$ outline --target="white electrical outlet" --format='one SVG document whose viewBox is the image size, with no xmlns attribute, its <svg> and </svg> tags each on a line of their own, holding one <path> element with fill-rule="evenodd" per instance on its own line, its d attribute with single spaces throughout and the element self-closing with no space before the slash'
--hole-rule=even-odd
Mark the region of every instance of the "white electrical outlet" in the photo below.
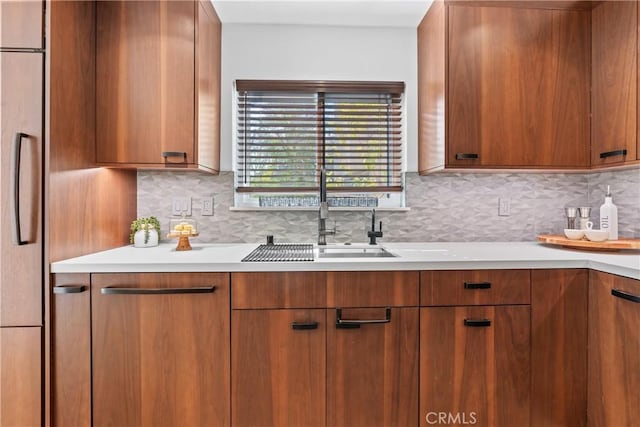
<svg viewBox="0 0 640 427">
<path fill-rule="evenodd" d="M 510 216 L 510 199 L 508 198 L 499 198 L 499 210 L 498 215 L 501 216 Z"/>
<path fill-rule="evenodd" d="M 201 215 L 206 216 L 212 216 L 213 214 L 213 197 L 202 197 L 201 200 Z"/>
<path fill-rule="evenodd" d="M 173 197 L 172 202 L 172 215 L 180 216 L 184 214 L 186 216 L 191 216 L 192 213 L 191 208 L 191 197 Z"/>
</svg>

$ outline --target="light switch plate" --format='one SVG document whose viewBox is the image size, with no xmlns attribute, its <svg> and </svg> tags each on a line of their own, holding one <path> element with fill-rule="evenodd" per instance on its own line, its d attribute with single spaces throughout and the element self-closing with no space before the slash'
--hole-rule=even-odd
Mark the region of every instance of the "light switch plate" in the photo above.
<svg viewBox="0 0 640 427">
<path fill-rule="evenodd" d="M 201 215 L 206 216 L 212 216 L 213 214 L 213 197 L 202 197 L 201 200 Z"/>
<path fill-rule="evenodd" d="M 501 216 L 510 216 L 510 199 L 508 198 L 499 198 L 499 210 L 498 215 Z"/>
<path fill-rule="evenodd" d="M 185 197 L 182 196 L 178 197 L 172 197 L 172 215 L 176 215 L 179 216 L 184 214 L 186 216 L 191 216 L 192 212 L 191 207 L 191 197 Z"/>
</svg>

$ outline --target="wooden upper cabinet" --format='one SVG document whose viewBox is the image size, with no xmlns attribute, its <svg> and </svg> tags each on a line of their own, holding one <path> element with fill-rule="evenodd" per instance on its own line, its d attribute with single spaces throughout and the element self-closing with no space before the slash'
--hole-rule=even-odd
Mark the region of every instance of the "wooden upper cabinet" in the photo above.
<svg viewBox="0 0 640 427">
<path fill-rule="evenodd" d="M 198 24 L 196 34 L 196 42 L 197 52 L 196 56 L 197 112 L 197 127 L 198 159 L 199 163 L 215 171 L 219 171 L 220 155 L 220 95 L 221 73 L 221 23 L 211 2 L 207 0 L 198 3 Z"/>
<path fill-rule="evenodd" d="M 636 161 L 639 152 L 637 148 L 638 90 L 638 4 L 634 1 L 604 1 L 592 10 L 592 60 L 593 64 L 592 101 L 592 145 L 591 162 L 594 166 Z"/>
<path fill-rule="evenodd" d="M 162 168 L 197 168 L 216 173 L 219 168 L 219 131 L 220 23 L 212 6 L 190 1 L 109 1 L 97 3 L 96 82 L 96 158 L 98 164 L 114 166 Z"/>
<path fill-rule="evenodd" d="M 418 169 L 421 174 L 440 169 L 444 166 L 446 137 L 445 130 L 445 108 L 446 72 L 446 7 L 443 0 L 435 0 L 429 9 L 418 28 L 418 129 L 419 133 L 418 162 Z"/>
<path fill-rule="evenodd" d="M 636 425 L 640 417 L 640 332 L 638 326 L 640 322 L 640 281 L 591 270 L 589 278 L 588 317 L 588 340 L 589 344 L 588 357 L 588 423 L 589 427 L 622 426 Z"/>
<path fill-rule="evenodd" d="M 585 167 L 589 166 L 590 12 L 583 10 L 556 10 L 537 8 L 483 6 L 435 2 L 418 29 L 419 83 L 419 172 L 425 173 L 443 168 L 542 168 Z M 446 47 L 443 61 L 442 54 L 443 42 Z"/>
<path fill-rule="evenodd" d="M 14 1 L 0 0 L 0 48 L 33 49 L 39 49 L 43 48 L 43 1 Z"/>
</svg>

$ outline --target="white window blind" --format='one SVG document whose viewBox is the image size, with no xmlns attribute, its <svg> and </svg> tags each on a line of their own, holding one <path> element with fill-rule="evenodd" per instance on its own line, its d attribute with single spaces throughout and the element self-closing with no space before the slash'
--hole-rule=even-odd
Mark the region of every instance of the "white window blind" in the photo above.
<svg viewBox="0 0 640 427">
<path fill-rule="evenodd" d="M 329 191 L 362 192 L 402 192 L 403 143 L 402 112 L 404 83 L 301 81 L 272 81 L 238 80 L 236 84 L 237 96 L 236 158 L 237 192 L 309 192 L 318 190 L 320 169 L 324 167 L 327 173 L 327 186 Z"/>
</svg>

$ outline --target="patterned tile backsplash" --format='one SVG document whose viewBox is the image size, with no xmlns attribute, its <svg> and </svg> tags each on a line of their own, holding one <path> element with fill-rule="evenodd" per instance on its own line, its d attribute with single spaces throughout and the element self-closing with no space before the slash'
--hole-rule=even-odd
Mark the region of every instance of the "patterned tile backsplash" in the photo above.
<svg viewBox="0 0 640 427">
<path fill-rule="evenodd" d="M 640 238 L 640 168 L 626 170 L 582 173 L 444 173 L 425 176 L 409 173 L 406 177 L 408 211 L 377 212 L 378 219 L 383 221 L 383 241 L 533 241 L 539 233 L 561 233 L 565 225 L 564 206 L 592 206 L 592 220 L 597 223 L 607 184 L 611 185 L 614 203 L 618 206 L 620 236 Z M 197 222 L 201 234 L 194 242 L 263 242 L 266 235 L 274 235 L 277 242 L 314 242 L 317 238 L 317 211 L 230 211 L 233 204 L 233 172 L 222 172 L 218 177 L 196 172 L 138 171 L 138 216 L 158 216 L 165 234 L 171 217 L 171 198 L 177 196 L 191 196 L 193 204 L 193 217 Z M 366 230 L 370 225 L 370 213 L 365 211 L 330 212 L 330 223 L 336 221 L 338 233 L 330 242 L 367 242 Z M 200 197 L 214 196 L 214 216 L 200 216 Z M 499 198 L 510 199 L 510 216 L 498 216 Z"/>
</svg>

